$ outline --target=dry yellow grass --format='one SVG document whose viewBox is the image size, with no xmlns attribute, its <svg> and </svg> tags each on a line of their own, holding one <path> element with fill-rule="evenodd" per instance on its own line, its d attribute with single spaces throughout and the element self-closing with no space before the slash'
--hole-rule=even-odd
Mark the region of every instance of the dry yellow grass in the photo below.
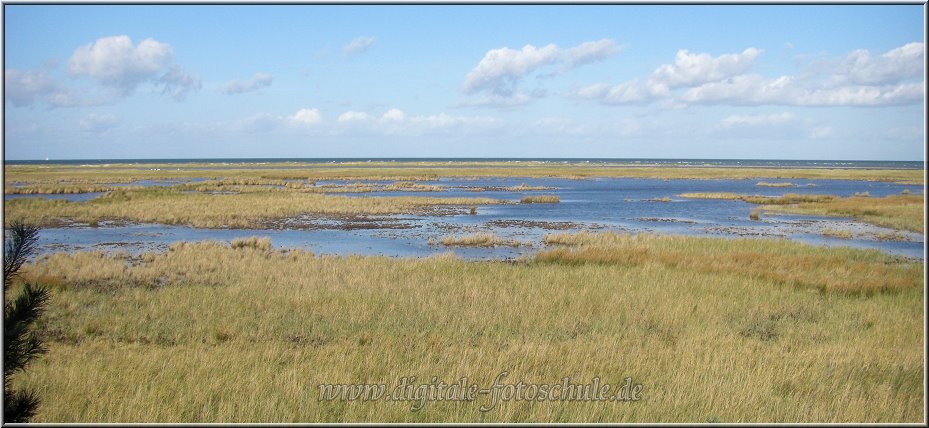
<svg viewBox="0 0 929 428">
<path fill-rule="evenodd" d="M 802 194 L 788 194 L 778 197 L 741 195 L 734 193 L 685 193 L 678 196 L 691 198 L 740 200 L 751 203 L 763 205 L 763 211 L 830 216 L 851 217 L 864 222 L 880 226 L 923 233 L 924 229 L 923 217 L 925 206 L 923 195 L 913 195 L 905 194 L 882 197 L 871 197 L 865 193 L 845 198 L 832 195 Z"/>
<path fill-rule="evenodd" d="M 367 197 L 363 198 L 309 193 L 298 193 L 283 191 L 260 191 L 232 194 L 209 194 L 185 193 L 174 189 L 151 188 L 142 190 L 116 191 L 86 203 L 77 203 L 59 200 L 23 199 L 5 201 L 6 219 L 7 224 L 14 219 L 22 219 L 30 223 L 44 225 L 65 219 L 83 222 L 104 219 L 112 219 L 169 224 L 182 224 L 197 227 L 215 228 L 228 227 L 254 227 L 262 223 L 307 214 L 360 215 L 394 214 L 427 211 L 433 207 L 442 205 L 467 206 L 500 203 L 504 201 L 487 198 Z"/>
<path fill-rule="evenodd" d="M 482 247 L 505 246 L 519 247 L 526 244 L 521 241 L 515 240 L 506 240 L 492 233 L 479 232 L 471 235 L 455 236 L 446 236 L 441 238 L 439 242 L 443 245 L 448 246 L 475 246 Z"/>
<path fill-rule="evenodd" d="M 853 235 L 850 230 L 844 229 L 835 229 L 827 227 L 822 229 L 822 235 L 829 237 L 833 237 L 841 239 L 852 239 Z"/>
<path fill-rule="evenodd" d="M 483 422 L 923 422 L 924 331 L 922 263 L 901 261 L 874 251 L 813 247 L 785 241 L 582 234 L 548 236 L 545 241 L 575 244 L 525 262 L 466 262 L 446 255 L 424 259 L 391 259 L 380 257 L 320 257 L 301 251 L 273 250 L 214 242 L 174 245 L 166 254 L 150 253 L 138 258 L 102 253 L 55 254 L 26 267 L 26 278 L 54 283 L 51 305 L 41 327 L 51 351 L 12 382 L 36 389 L 42 401 L 35 422 L 89 421 L 98 422 Z M 577 402 L 504 402 L 487 414 L 477 410 L 490 399 L 480 395 L 476 402 L 428 402 L 421 411 L 411 412 L 411 402 L 319 402 L 318 383 L 396 383 L 401 375 L 455 382 L 463 376 L 485 388 L 505 369 L 511 382 L 558 383 L 565 375 L 580 383 L 599 375 L 603 382 L 620 383 L 628 376 L 644 386 L 642 401 L 631 403 Z M 869 293 L 848 293 L 850 286 Z"/>
<path fill-rule="evenodd" d="M 558 164 L 531 162 L 449 162 L 445 163 L 401 162 L 320 164 L 283 162 L 274 165 L 247 163 L 227 164 L 183 164 L 143 165 L 117 164 L 101 166 L 49 165 L 6 165 L 7 182 L 54 183 L 65 181 L 76 183 L 102 183 L 127 182 L 142 179 L 176 179 L 233 177 L 267 179 L 355 179 L 426 180 L 444 177 L 555 177 L 577 178 L 610 177 L 682 179 L 839 179 L 898 182 L 919 185 L 923 184 L 923 170 L 847 169 L 824 169 L 691 167 L 610 165 Z"/>
<path fill-rule="evenodd" d="M 793 183 L 789 182 L 759 182 L 755 184 L 757 185 L 755 186 L 765 187 L 791 187 L 795 186 Z"/>
<path fill-rule="evenodd" d="M 855 294 L 899 290 L 918 286 L 922 280 L 916 273 L 923 271 L 919 263 L 885 263 L 892 258 L 875 250 L 868 252 L 853 250 L 846 252 L 836 249 L 818 252 L 816 248 L 787 241 L 772 241 L 753 239 L 721 240 L 710 238 L 684 237 L 653 235 L 630 235 L 610 233 L 595 234 L 583 233 L 574 235 L 568 234 L 548 234 L 543 242 L 557 246 L 553 249 L 539 253 L 537 261 L 564 261 L 575 263 L 587 260 L 598 263 L 613 262 L 624 264 L 651 261 L 698 272 L 739 273 L 749 277 L 761 277 L 782 284 Z"/>
<path fill-rule="evenodd" d="M 520 202 L 524 204 L 535 203 L 560 203 L 560 199 L 558 196 L 550 195 L 538 195 L 534 196 L 525 196 L 521 198 Z"/>
<path fill-rule="evenodd" d="M 923 195 L 890 195 L 885 197 L 877 197 L 857 196 L 799 203 L 795 205 L 785 206 L 781 205 L 775 206 L 766 205 L 764 210 L 790 213 L 833 216 L 850 217 L 868 223 L 900 230 L 906 230 L 920 233 L 924 233 L 924 219 L 925 203 Z"/>
<path fill-rule="evenodd" d="M 745 196 L 736 193 L 728 192 L 691 192 L 689 193 L 685 193 L 678 195 L 679 197 L 695 199 L 712 199 L 735 200 L 740 200 Z"/>
<path fill-rule="evenodd" d="M 389 184 L 384 186 L 382 190 L 389 191 L 425 192 L 441 192 L 447 190 L 444 186 L 402 181 Z"/>
</svg>

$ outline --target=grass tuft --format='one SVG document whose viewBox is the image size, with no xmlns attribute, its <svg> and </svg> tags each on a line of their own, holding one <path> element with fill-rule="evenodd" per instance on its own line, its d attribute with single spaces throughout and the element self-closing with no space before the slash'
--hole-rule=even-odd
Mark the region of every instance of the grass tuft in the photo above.
<svg viewBox="0 0 929 428">
<path fill-rule="evenodd" d="M 536 196 L 526 196 L 522 197 L 520 201 L 522 204 L 539 203 L 560 203 L 560 197 L 553 195 L 538 195 Z"/>
</svg>

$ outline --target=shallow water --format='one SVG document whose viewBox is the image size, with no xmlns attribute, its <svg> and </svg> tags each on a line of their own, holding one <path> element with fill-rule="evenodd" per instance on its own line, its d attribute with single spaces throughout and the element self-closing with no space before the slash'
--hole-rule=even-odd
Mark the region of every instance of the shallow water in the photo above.
<svg viewBox="0 0 929 428">
<path fill-rule="evenodd" d="M 518 202 L 522 196 L 549 194 L 561 197 L 559 204 L 521 204 L 478 206 L 476 215 L 459 215 L 370 217 L 366 228 L 356 228 L 349 221 L 326 218 L 310 218 L 309 222 L 314 230 L 208 229 L 147 224 L 113 225 L 103 222 L 97 229 L 82 226 L 42 229 L 40 243 L 43 251 L 67 251 L 81 249 L 124 250 L 134 253 L 165 249 L 174 241 L 223 240 L 252 236 L 269 236 L 276 247 L 302 248 L 325 254 L 372 254 L 392 256 L 422 256 L 450 251 L 468 259 L 513 258 L 539 251 L 545 234 L 591 230 L 603 230 L 728 237 L 780 237 L 820 245 L 841 245 L 876 249 L 908 257 L 923 258 L 924 235 L 907 233 L 908 241 L 877 241 L 874 236 L 891 230 L 841 218 L 787 215 L 768 215 L 757 221 L 749 220 L 749 213 L 756 205 L 740 201 L 680 198 L 678 194 L 689 192 L 728 192 L 777 196 L 787 193 L 850 195 L 866 191 L 872 196 L 899 194 L 905 189 L 918 194 L 922 187 L 890 183 L 838 180 L 680 180 L 605 178 L 578 180 L 554 178 L 491 178 L 487 179 L 444 179 L 422 182 L 447 187 L 443 192 L 394 192 L 344 193 L 350 197 L 395 196 L 486 197 Z M 480 232 L 492 232 L 503 238 L 522 241 L 530 246 L 483 248 L 463 248 L 429 244 L 445 236 Z M 556 189 L 517 192 L 497 190 L 475 192 L 467 189 L 478 187 L 497 189 L 521 184 L 551 187 Z M 822 236 L 822 229 L 851 230 L 853 240 Z M 349 181 L 319 181 L 317 185 L 357 182 L 387 184 L 393 181 L 353 180 Z M 755 185 L 758 181 L 795 183 L 794 187 L 763 187 Z M 670 202 L 650 201 L 670 197 Z M 144 185 L 158 185 L 163 183 L 138 183 Z"/>
</svg>

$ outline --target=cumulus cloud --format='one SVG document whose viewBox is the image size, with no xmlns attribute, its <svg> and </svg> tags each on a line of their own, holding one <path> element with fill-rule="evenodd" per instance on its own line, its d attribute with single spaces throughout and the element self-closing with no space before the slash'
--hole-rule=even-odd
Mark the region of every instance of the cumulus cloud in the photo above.
<svg viewBox="0 0 929 428">
<path fill-rule="evenodd" d="M 705 53 L 695 54 L 685 50 L 679 50 L 676 55 L 675 63 L 662 65 L 654 71 L 650 79 L 652 84 L 659 87 L 673 88 L 698 85 L 703 83 L 717 81 L 745 73 L 753 66 L 755 58 L 759 56 L 764 51 L 756 48 L 748 48 L 737 54 L 724 54 L 715 58 Z"/>
<path fill-rule="evenodd" d="M 674 89 L 693 86 L 739 76 L 747 71 L 753 66 L 755 58 L 764 51 L 754 48 L 747 48 L 743 52 L 735 54 L 725 54 L 715 57 L 705 53 L 692 53 L 686 50 L 678 50 L 674 64 L 665 64 L 658 67 L 644 83 L 636 79 L 615 85 L 599 83 L 587 86 L 568 94 L 578 98 L 599 100 L 602 104 L 614 105 L 647 103 L 665 97 L 671 96 Z"/>
<path fill-rule="evenodd" d="M 220 91 L 226 94 L 239 94 L 254 91 L 271 85 L 273 78 L 272 74 L 262 73 L 256 73 L 250 80 L 233 80 L 226 83 Z"/>
<path fill-rule="evenodd" d="M 717 104 L 753 106 L 758 105 L 779 105 L 816 107 L 833 106 L 852 106 L 867 107 L 909 104 L 922 101 L 925 96 L 925 87 L 923 83 L 902 83 L 893 85 L 871 86 L 810 87 L 792 76 L 786 76 L 770 79 L 757 75 L 746 75 L 720 82 L 709 83 L 686 91 L 681 97 L 682 101 L 693 104 Z"/>
<path fill-rule="evenodd" d="M 922 43 L 910 43 L 877 56 L 863 50 L 854 51 L 830 68 L 821 68 L 815 73 L 769 77 L 750 72 L 755 60 L 764 51 L 750 47 L 739 53 L 713 57 L 706 54 L 693 54 L 685 50 L 678 51 L 675 63 L 659 66 L 644 84 L 635 79 L 615 86 L 599 83 L 584 87 L 568 94 L 577 98 L 592 99 L 608 105 L 646 103 L 661 99 L 671 100 L 673 104 L 717 104 L 747 106 L 770 105 L 822 107 L 827 106 L 853 106 L 868 107 L 920 103 L 925 97 L 925 82 L 921 80 L 924 68 L 924 48 Z"/>
<path fill-rule="evenodd" d="M 501 121 L 492 117 L 455 116 L 444 113 L 429 115 L 408 115 L 398 108 L 391 108 L 379 116 L 373 115 L 363 112 L 347 111 L 338 116 L 337 121 L 338 127 L 333 130 L 338 133 L 359 132 L 371 134 L 409 136 L 419 136 L 427 134 L 452 132 L 462 134 L 484 130 L 499 126 Z"/>
<path fill-rule="evenodd" d="M 189 92 L 200 90 L 202 86 L 199 77 L 188 72 L 173 64 L 168 71 L 158 79 L 157 83 L 163 86 L 162 93 L 170 96 L 177 101 L 183 101 Z"/>
<path fill-rule="evenodd" d="M 33 104 L 37 98 L 48 95 L 55 90 L 55 84 L 49 75 L 44 71 L 23 71 L 16 69 L 9 69 L 4 72 L 5 94 L 5 98 L 15 106 L 28 106 Z"/>
<path fill-rule="evenodd" d="M 654 91 L 645 85 L 641 84 L 638 80 L 632 80 L 618 85 L 612 86 L 600 83 L 588 86 L 575 91 L 571 95 L 578 98 L 591 99 L 596 99 L 605 104 L 615 105 L 620 104 L 631 104 L 649 102 L 653 100 L 656 95 Z"/>
<path fill-rule="evenodd" d="M 551 43 L 543 47 L 527 45 L 518 50 L 506 47 L 489 50 L 478 64 L 466 75 L 462 88 L 463 92 L 470 95 L 481 93 L 491 96 L 486 99 L 504 100 L 504 104 L 519 104 L 508 100 L 515 97 L 522 101 L 527 101 L 527 94 L 518 90 L 519 83 L 526 76 L 546 66 L 561 64 L 560 72 L 582 65 L 603 60 L 615 54 L 619 49 L 612 40 L 604 39 L 596 41 L 586 42 L 572 48 L 562 49 Z"/>
<path fill-rule="evenodd" d="M 212 129 L 261 134 L 276 133 L 303 135 L 310 133 L 317 135 L 380 135 L 387 136 L 464 135 L 498 129 L 504 124 L 500 119 L 484 116 L 457 116 L 444 113 L 428 115 L 409 115 L 397 108 L 391 108 L 379 114 L 355 111 L 347 111 L 337 116 L 335 120 L 326 121 L 318 108 L 303 108 L 290 115 L 276 115 L 263 112 L 231 122 L 218 122 L 208 127 Z"/>
<path fill-rule="evenodd" d="M 60 85 L 44 70 L 25 71 L 16 69 L 9 69 L 4 72 L 5 94 L 5 100 L 14 106 L 21 107 L 31 106 L 40 101 L 44 102 L 51 107 L 71 107 L 85 104 L 74 92 Z"/>
<path fill-rule="evenodd" d="M 834 85 L 883 85 L 892 84 L 902 80 L 919 77 L 923 75 L 925 60 L 924 43 L 913 42 L 891 50 L 874 58 L 867 50 L 856 50 L 850 53 L 840 62 L 830 82 Z"/>
<path fill-rule="evenodd" d="M 405 113 L 401 110 L 393 108 L 383 113 L 382 119 L 389 121 L 403 121 L 405 118 Z"/>
<path fill-rule="evenodd" d="M 297 124 L 303 124 L 303 125 L 319 123 L 322 119 L 319 109 L 313 108 L 305 108 L 297 111 L 296 113 L 289 117 L 290 122 Z"/>
<path fill-rule="evenodd" d="M 349 43 L 343 47 L 343 53 L 347 56 L 351 56 L 359 54 L 366 51 L 374 45 L 375 39 L 374 37 L 365 36 L 361 36 L 355 38 Z"/>
<path fill-rule="evenodd" d="M 311 129 L 318 129 L 318 124 L 323 123 L 323 117 L 319 109 L 315 108 L 302 108 L 290 115 L 275 115 L 264 112 L 253 115 L 233 122 L 229 124 L 225 123 L 219 123 L 215 124 L 214 128 L 230 128 L 235 130 L 253 133 L 264 133 L 287 130 L 298 131 L 305 131 Z"/>
<path fill-rule="evenodd" d="M 78 126 L 79 129 L 86 132 L 98 133 L 102 133 L 117 126 L 120 121 L 118 117 L 112 114 L 101 114 L 91 113 L 79 121 Z"/>
<path fill-rule="evenodd" d="M 601 40 L 585 42 L 575 47 L 568 49 L 564 54 L 564 59 L 569 67 L 574 67 L 586 64 L 604 60 L 617 53 L 620 49 L 613 40 L 607 39 L 601 39 Z"/>
<path fill-rule="evenodd" d="M 348 122 L 363 121 L 369 119 L 370 117 L 366 112 L 347 111 L 338 116 L 337 121 L 340 122 Z"/>
<path fill-rule="evenodd" d="M 148 82 L 165 87 L 163 92 L 177 100 L 183 100 L 189 91 L 198 90 L 201 84 L 198 77 L 183 70 L 173 63 L 173 50 L 169 45 L 150 38 L 145 39 L 134 46 L 129 36 L 122 35 L 101 38 L 92 43 L 77 48 L 72 55 L 68 64 L 69 71 L 72 75 L 92 77 L 102 85 L 111 89 L 121 96 L 131 95 L 139 85 Z"/>
</svg>

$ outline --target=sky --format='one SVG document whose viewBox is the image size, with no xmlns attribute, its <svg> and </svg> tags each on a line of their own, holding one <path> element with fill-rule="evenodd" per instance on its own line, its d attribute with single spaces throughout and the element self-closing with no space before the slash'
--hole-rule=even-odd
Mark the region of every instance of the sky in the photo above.
<svg viewBox="0 0 929 428">
<path fill-rule="evenodd" d="M 890 160 L 923 160 L 925 136 L 925 5 L 367 5 L 4 5 L 4 158 L 9 160 L 44 159 L 411 157 L 521 157 Z"/>
</svg>

